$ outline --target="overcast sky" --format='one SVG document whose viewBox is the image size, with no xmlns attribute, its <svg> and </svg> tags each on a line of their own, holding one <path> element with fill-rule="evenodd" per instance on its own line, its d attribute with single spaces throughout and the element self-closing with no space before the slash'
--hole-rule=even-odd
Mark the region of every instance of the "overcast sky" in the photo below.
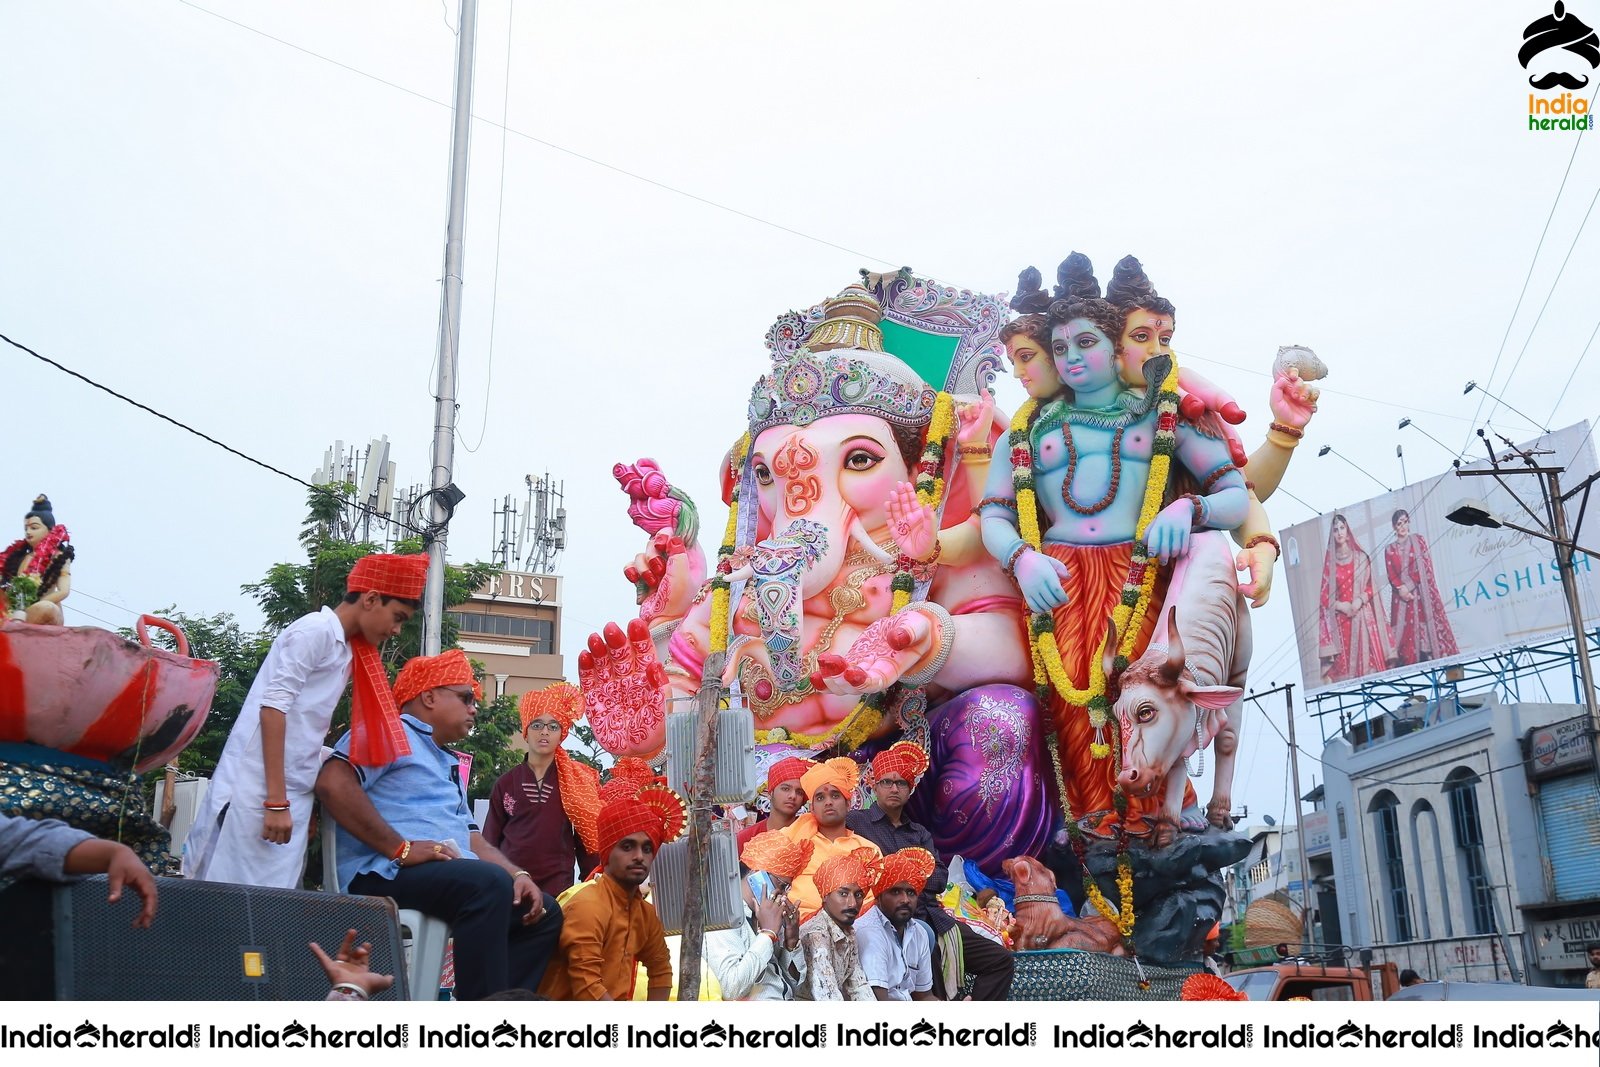
<svg viewBox="0 0 1600 1067">
<path fill-rule="evenodd" d="M 1563 389 L 1600 316 L 1595 234 L 1578 231 L 1600 183 L 1600 144 L 1527 128 L 1527 73 L 1515 62 L 1523 25 L 1550 11 L 1545 3 L 1180 3 L 560 4 L 486 0 L 480 11 L 462 338 L 459 485 L 468 494 L 450 534 L 453 559 L 488 558 L 493 502 L 544 470 L 566 481 L 570 542 L 563 561 L 568 669 L 588 630 L 633 614 L 621 569 L 641 544 L 609 472 L 614 461 L 653 456 L 721 528 L 715 465 L 741 429 L 749 384 L 767 365 L 761 337 L 778 312 L 812 304 L 870 269 L 908 265 L 948 283 L 1001 293 L 1029 263 L 1046 270 L 1078 248 L 1101 269 L 1132 251 L 1180 310 L 1176 346 L 1188 363 L 1233 391 L 1253 416 L 1244 436 L 1253 448 L 1267 421 L 1267 370 L 1279 344 L 1310 344 L 1332 367 L 1323 404 L 1284 486 L 1316 510 L 1377 494 L 1375 482 L 1317 446 L 1328 443 L 1387 485 L 1400 485 L 1399 443 L 1412 481 L 1445 469 L 1447 450 L 1396 424 L 1403 415 L 1454 447 L 1471 431 L 1479 400 L 1461 387 L 1476 378 L 1533 418 L 1556 427 L 1596 416 L 1592 352 L 1571 389 Z M 307 478 L 331 442 L 389 435 L 403 485 L 427 475 L 455 46 L 453 2 L 0 2 L 0 234 L 0 332 L 253 456 Z M 78 546 L 70 621 L 119 625 L 163 605 L 260 621 L 237 587 L 296 554 L 305 490 L 6 348 L 11 450 L 0 497 L 19 523 L 35 492 L 49 492 Z M 1255 717 L 1245 723 L 1236 805 L 1284 813 L 1285 744 Z M 1285 583 L 1255 621 L 1254 686 L 1299 682 Z M 1282 494 L 1268 508 L 1280 529 L 1313 513 Z M 1494 427 L 1527 438 L 1531 423 L 1501 408 Z M 1600 0 L 1576 0 L 1572 13 L 1600 25 Z M 1301 714 L 1303 744 L 1320 749 L 1316 721 Z M 1022 394 L 1008 378 L 998 397 L 1011 410 Z M 1303 788 L 1322 775 L 1303 759 Z"/>
</svg>

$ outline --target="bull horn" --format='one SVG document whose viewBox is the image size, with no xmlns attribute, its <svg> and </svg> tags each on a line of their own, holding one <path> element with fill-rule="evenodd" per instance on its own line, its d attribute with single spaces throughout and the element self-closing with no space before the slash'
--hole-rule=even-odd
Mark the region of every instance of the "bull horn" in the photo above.
<svg viewBox="0 0 1600 1067">
<path fill-rule="evenodd" d="M 1176 684 L 1186 666 L 1186 658 L 1181 636 L 1178 630 L 1176 606 L 1169 611 L 1168 630 L 1168 656 L 1160 671 L 1162 678 L 1169 683 Z"/>
<path fill-rule="evenodd" d="M 1108 629 L 1102 655 L 1104 673 L 1109 683 L 1115 675 L 1115 660 L 1119 637 L 1117 627 L 1114 619 L 1108 619 Z"/>
</svg>

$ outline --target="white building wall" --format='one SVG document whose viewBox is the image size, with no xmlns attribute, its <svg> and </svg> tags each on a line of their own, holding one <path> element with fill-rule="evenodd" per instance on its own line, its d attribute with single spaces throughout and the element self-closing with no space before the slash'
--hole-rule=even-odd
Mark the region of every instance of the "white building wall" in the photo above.
<svg viewBox="0 0 1600 1067">
<path fill-rule="evenodd" d="M 1582 714 L 1576 704 L 1489 704 L 1400 737 L 1382 739 L 1357 749 L 1342 739 L 1328 744 L 1323 753 L 1338 897 L 1345 943 L 1374 949 L 1379 960 L 1392 958 L 1433 978 L 1509 978 L 1512 969 L 1500 937 L 1475 935 L 1472 917 L 1472 895 L 1465 881 L 1465 868 L 1455 844 L 1446 780 L 1453 772 L 1466 767 L 1479 777 L 1476 794 L 1489 880 L 1494 888 L 1497 928 L 1506 934 L 1518 969 L 1526 968 L 1519 905 L 1548 900 L 1548 878 L 1540 847 L 1536 809 L 1523 772 L 1519 740 L 1529 729 Z M 1376 822 L 1369 808 L 1385 790 L 1394 796 L 1414 934 L 1410 947 L 1395 944 Z"/>
</svg>

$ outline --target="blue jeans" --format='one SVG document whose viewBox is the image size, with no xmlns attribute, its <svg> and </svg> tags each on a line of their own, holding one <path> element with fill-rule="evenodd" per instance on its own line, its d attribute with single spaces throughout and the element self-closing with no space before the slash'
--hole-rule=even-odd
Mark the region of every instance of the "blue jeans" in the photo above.
<svg viewBox="0 0 1600 1067">
<path fill-rule="evenodd" d="M 558 904 L 549 894 L 543 894 L 544 916 L 534 925 L 523 925 L 522 918 L 530 908 L 514 905 L 511 875 L 498 865 L 477 859 L 460 859 L 402 868 L 391 881 L 373 873 L 357 875 L 350 883 L 350 893 L 392 897 L 400 909 L 412 909 L 447 922 L 452 927 L 457 1000 L 475 1000 L 513 987 L 536 991 L 558 942 L 563 920 Z"/>
</svg>

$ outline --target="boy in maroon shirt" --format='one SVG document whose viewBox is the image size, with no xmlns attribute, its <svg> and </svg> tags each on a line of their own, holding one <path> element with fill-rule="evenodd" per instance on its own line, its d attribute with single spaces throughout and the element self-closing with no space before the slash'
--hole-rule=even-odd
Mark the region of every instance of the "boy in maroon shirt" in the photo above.
<svg viewBox="0 0 1600 1067">
<path fill-rule="evenodd" d="M 491 792 L 482 836 L 532 877 L 545 892 L 557 897 L 575 882 L 575 866 L 586 876 L 597 864 L 596 814 L 599 809 L 599 772 L 572 757 L 561 745 L 574 723 L 583 715 L 581 691 L 564 681 L 523 696 L 519 706 L 528 753 L 526 760 L 501 776 Z"/>
</svg>

